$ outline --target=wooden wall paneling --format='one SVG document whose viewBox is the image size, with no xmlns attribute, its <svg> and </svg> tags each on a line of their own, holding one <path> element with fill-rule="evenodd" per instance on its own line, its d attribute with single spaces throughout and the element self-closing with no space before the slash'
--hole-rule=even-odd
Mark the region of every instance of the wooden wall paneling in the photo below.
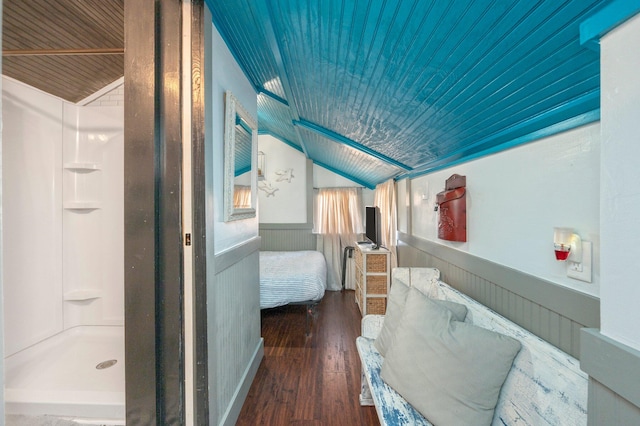
<svg viewBox="0 0 640 426">
<path fill-rule="evenodd" d="M 312 228 L 309 226 L 297 226 L 297 224 L 289 225 L 277 225 L 261 224 L 259 234 L 262 240 L 261 246 L 261 250 L 266 251 L 281 251 L 304 250 L 316 250 L 316 235 L 312 233 Z"/>
<path fill-rule="evenodd" d="M 454 287 L 554 345 L 575 357 L 579 357 L 579 341 L 580 329 L 585 326 L 591 326 L 595 324 L 583 324 L 570 318 L 561 312 L 556 312 L 519 294 L 511 289 L 503 287 L 475 273 L 473 268 L 476 261 L 473 257 L 457 252 L 456 256 L 464 259 L 457 263 L 465 265 L 466 269 L 433 254 L 419 247 L 414 247 L 401 239 L 398 248 L 398 261 L 400 266 L 412 266 L 435 267 L 441 271 L 441 279 Z M 496 271 L 496 276 L 514 274 L 513 271 L 500 265 L 491 265 L 492 268 L 504 268 L 499 275 Z M 594 318 L 593 322 L 599 322 L 599 312 L 583 315 L 588 318 Z M 586 295 L 585 310 L 594 304 Z M 545 282 L 545 288 L 555 290 Z M 477 270 L 483 270 L 487 266 L 483 266 Z M 518 276 L 513 276 L 513 281 L 517 280 Z M 543 299 L 554 298 L 547 295 Z M 579 300 L 570 303 L 583 303 Z M 582 296 L 575 294 L 578 299 Z M 577 310 L 573 307 L 572 312 Z"/>
<path fill-rule="evenodd" d="M 215 355 L 215 359 L 210 367 L 210 410 L 215 418 L 212 424 L 231 425 L 235 423 L 264 353 L 263 343 L 260 333 L 259 282 L 259 238 L 255 238 L 223 254 L 215 255 L 215 288 L 210 289 L 208 296 L 209 316 L 209 351 Z"/>
<path fill-rule="evenodd" d="M 558 346 L 565 352 L 569 352 L 574 345 L 572 331 L 572 322 L 567 318 L 559 315 L 559 342 Z"/>
<path fill-rule="evenodd" d="M 581 351 L 584 355 L 581 360 L 581 369 L 589 375 L 589 395 L 588 424 L 599 425 L 603 424 L 628 425 L 635 425 L 640 424 L 640 351 L 630 347 L 602 334 L 598 329 L 586 328 L 581 331 Z"/>
<path fill-rule="evenodd" d="M 549 335 L 548 339 L 555 345 L 562 349 L 563 344 L 568 342 L 561 342 L 560 325 L 560 315 L 552 311 L 548 311 L 549 319 Z M 569 339 L 568 345 L 570 345 L 570 341 Z"/>
<path fill-rule="evenodd" d="M 599 425 L 611 424 L 620 425 L 629 425 L 627 426 L 637 425 L 640 418 L 640 409 L 629 401 L 617 394 L 596 380 L 589 378 L 589 397 L 588 424 Z"/>
</svg>

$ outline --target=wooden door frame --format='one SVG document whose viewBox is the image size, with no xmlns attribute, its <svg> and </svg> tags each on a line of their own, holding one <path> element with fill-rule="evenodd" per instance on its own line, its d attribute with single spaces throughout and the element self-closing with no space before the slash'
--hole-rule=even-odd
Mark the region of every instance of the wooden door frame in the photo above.
<svg viewBox="0 0 640 426">
<path fill-rule="evenodd" d="M 125 150 L 124 158 L 125 192 L 125 352 L 126 378 L 126 424 L 185 424 L 184 295 L 184 246 L 186 239 L 182 224 L 182 94 L 184 89 L 181 83 L 182 69 L 182 48 L 191 48 L 193 64 L 201 65 L 203 54 L 203 0 L 192 0 L 192 46 L 182 46 L 182 0 L 126 0 L 125 5 Z M 193 206 L 193 279 L 195 300 L 194 311 L 195 399 L 194 404 L 196 424 L 207 424 L 208 418 L 206 316 L 206 256 L 204 240 L 204 87 L 199 72 L 192 72 L 192 184 L 194 197 Z"/>
<path fill-rule="evenodd" d="M 206 84 L 204 76 L 205 56 L 205 6 L 204 0 L 191 0 L 191 120 L 192 180 L 193 246 L 194 311 L 195 395 L 195 418 L 197 426 L 208 424 L 209 418 L 209 402 L 207 312 L 206 225 L 205 138 L 205 90 Z"/>
</svg>

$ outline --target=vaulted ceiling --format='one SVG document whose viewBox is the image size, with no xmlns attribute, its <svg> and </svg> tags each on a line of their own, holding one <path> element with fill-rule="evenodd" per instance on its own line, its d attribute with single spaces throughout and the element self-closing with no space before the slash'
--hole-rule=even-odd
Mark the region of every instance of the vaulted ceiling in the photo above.
<svg viewBox="0 0 640 426">
<path fill-rule="evenodd" d="M 482 1 L 456 0 L 206 0 L 217 28 L 258 93 L 258 124 L 261 133 L 270 134 L 304 153 L 317 164 L 369 187 L 394 177 L 414 176 L 491 153 L 599 118 L 599 53 L 580 44 L 580 23 L 610 2 L 603 0 Z M 3 0 L 3 74 L 75 103 L 121 77 L 124 69 L 124 0 Z"/>
<path fill-rule="evenodd" d="M 316 163 L 369 187 L 393 177 L 412 176 L 523 143 L 539 136 L 599 119 L 599 53 L 580 44 L 580 24 L 607 2 L 590 0 L 499 1 L 355 0 L 302 1 L 298 0 L 207 0 L 216 26 L 258 93 L 258 119 L 260 131 L 275 136 L 304 153 Z"/>
</svg>

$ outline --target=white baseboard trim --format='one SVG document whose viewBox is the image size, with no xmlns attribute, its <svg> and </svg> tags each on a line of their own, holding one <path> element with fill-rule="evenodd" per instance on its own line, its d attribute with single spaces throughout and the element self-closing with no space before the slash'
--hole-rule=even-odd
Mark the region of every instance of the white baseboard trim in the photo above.
<svg viewBox="0 0 640 426">
<path fill-rule="evenodd" d="M 264 355 L 264 339 L 260 337 L 260 341 L 255 350 L 251 361 L 248 365 L 227 409 L 221 420 L 220 425 L 229 426 L 235 425 L 258 369 Z"/>
</svg>

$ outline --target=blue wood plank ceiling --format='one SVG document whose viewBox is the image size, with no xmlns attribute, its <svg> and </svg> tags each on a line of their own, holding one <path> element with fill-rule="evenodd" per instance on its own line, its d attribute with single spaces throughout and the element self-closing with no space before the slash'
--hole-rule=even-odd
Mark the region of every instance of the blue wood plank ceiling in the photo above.
<svg viewBox="0 0 640 426">
<path fill-rule="evenodd" d="M 313 0 L 207 0 L 215 25 L 258 93 L 258 132 L 272 135 L 302 152 L 314 162 L 370 188 L 391 178 L 414 176 L 474 158 L 599 119 L 599 52 L 580 43 L 580 24 L 612 2 L 604 1 L 533 1 Z"/>
</svg>

